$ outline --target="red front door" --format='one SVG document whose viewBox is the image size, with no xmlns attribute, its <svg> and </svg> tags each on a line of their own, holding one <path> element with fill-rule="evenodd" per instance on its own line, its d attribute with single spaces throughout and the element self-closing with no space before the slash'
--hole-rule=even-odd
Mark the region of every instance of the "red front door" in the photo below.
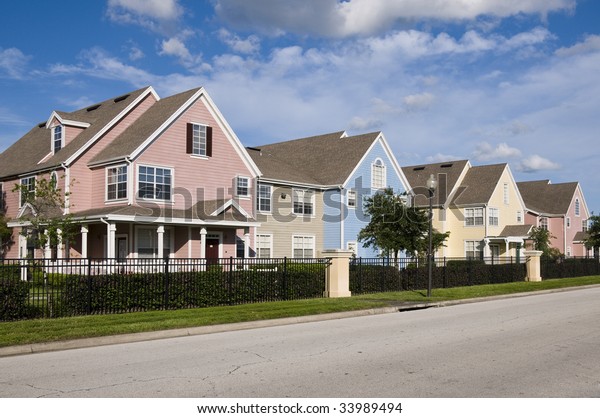
<svg viewBox="0 0 600 418">
<path fill-rule="evenodd" d="M 216 259 L 220 258 L 219 257 L 219 239 L 213 239 L 207 239 L 206 242 L 206 250 L 205 254 L 207 259 L 212 259 L 214 260 L 208 263 L 217 263 Z"/>
</svg>

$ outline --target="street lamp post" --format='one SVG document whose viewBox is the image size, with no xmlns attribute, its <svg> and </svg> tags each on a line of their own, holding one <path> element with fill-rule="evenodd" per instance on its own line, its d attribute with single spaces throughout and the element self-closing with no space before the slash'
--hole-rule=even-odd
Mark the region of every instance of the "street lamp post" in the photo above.
<svg viewBox="0 0 600 418">
<path fill-rule="evenodd" d="M 430 298 L 432 289 L 432 267 L 434 260 L 433 261 L 432 242 L 432 229 L 433 209 L 432 204 L 433 196 L 437 187 L 438 183 L 434 175 L 432 173 L 426 183 L 427 188 L 429 192 L 429 235 L 428 258 L 428 280 L 427 297 Z"/>
</svg>

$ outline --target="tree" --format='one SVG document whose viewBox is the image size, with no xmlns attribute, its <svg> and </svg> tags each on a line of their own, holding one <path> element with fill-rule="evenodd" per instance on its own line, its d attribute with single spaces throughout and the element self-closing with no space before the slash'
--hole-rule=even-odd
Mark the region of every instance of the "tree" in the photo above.
<svg viewBox="0 0 600 418">
<path fill-rule="evenodd" d="M 587 232 L 587 236 L 584 242 L 586 247 L 594 249 L 594 255 L 597 256 L 599 255 L 600 241 L 600 215 L 593 215 L 588 219 L 589 223 Z"/>
<path fill-rule="evenodd" d="M 542 252 L 544 256 L 556 258 L 561 255 L 558 249 L 552 247 L 550 240 L 556 238 L 547 229 L 539 227 L 533 227 L 530 233 L 529 238 L 533 241 L 535 249 Z"/>
<path fill-rule="evenodd" d="M 385 253 L 393 256 L 396 264 L 399 252 L 406 251 L 415 255 L 428 250 L 428 236 L 429 222 L 428 211 L 407 205 L 404 196 L 395 194 L 392 188 L 387 188 L 365 200 L 364 210 L 370 217 L 370 223 L 359 232 L 358 240 L 362 242 L 364 247 L 371 247 L 381 250 Z M 433 249 L 440 247 L 449 236 L 449 232 L 443 234 L 433 230 Z"/>
<path fill-rule="evenodd" d="M 24 225 L 21 234 L 26 236 L 38 248 L 43 248 L 47 246 L 56 247 L 61 242 L 66 242 L 74 239 L 77 233 L 77 225 L 71 214 L 65 215 L 64 210 L 68 193 L 64 193 L 57 185 L 56 177 L 50 179 L 42 178 L 36 179 L 34 190 L 30 190 L 28 185 L 22 184 L 16 184 L 12 191 L 20 194 L 25 210 L 19 221 Z"/>
</svg>

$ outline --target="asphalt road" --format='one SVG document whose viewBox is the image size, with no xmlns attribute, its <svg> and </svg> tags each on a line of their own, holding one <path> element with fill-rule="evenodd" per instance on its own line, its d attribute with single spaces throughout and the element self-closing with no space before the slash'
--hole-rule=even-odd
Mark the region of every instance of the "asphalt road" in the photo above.
<svg viewBox="0 0 600 418">
<path fill-rule="evenodd" d="M 549 294 L 491 301 L 415 311 L 162 340 L 0 358 L 0 397 L 6 397 L 388 397 L 392 398 L 447 397 L 600 397 L 600 287 Z"/>
</svg>

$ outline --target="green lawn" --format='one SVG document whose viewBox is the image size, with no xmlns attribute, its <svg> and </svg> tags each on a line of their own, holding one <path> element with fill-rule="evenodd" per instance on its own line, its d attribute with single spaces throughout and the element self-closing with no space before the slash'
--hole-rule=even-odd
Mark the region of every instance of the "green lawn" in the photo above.
<svg viewBox="0 0 600 418">
<path fill-rule="evenodd" d="M 31 320 L 0 323 L 0 347 L 15 345 L 66 340 L 82 338 L 211 325 L 269 319 L 358 310 L 398 305 L 407 302 L 421 303 L 465 299 L 570 287 L 600 284 L 600 276 L 592 276 L 578 278 L 549 280 L 538 282 L 524 282 L 443 289 L 434 289 L 431 298 L 426 298 L 426 291 L 414 291 L 379 293 L 336 299 L 318 299 L 295 301 L 276 302 L 172 311 L 159 311 L 123 314 L 86 316 L 66 318 Z"/>
</svg>

